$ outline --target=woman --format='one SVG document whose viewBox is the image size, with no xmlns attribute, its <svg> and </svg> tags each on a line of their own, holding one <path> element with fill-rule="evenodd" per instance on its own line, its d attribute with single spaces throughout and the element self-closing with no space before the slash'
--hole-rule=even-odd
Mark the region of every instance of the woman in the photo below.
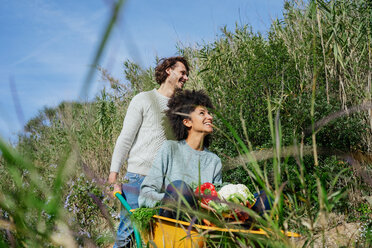
<svg viewBox="0 0 372 248">
<path fill-rule="evenodd" d="M 205 147 L 209 145 L 209 136 L 213 131 L 213 118 L 209 111 L 213 106 L 208 96 L 202 91 L 195 91 L 185 90 L 181 92 L 176 92 L 175 96 L 171 98 L 168 104 L 169 108 L 166 113 L 175 135 L 177 141 L 165 141 L 160 149 L 149 173 L 145 178 L 142 184 L 139 199 L 139 205 L 142 207 L 154 207 L 159 200 L 165 202 L 178 199 L 178 195 L 182 195 L 193 206 L 195 202 L 194 197 L 190 184 L 202 184 L 206 182 L 215 183 L 222 183 L 221 172 L 222 167 L 220 158 Z M 161 210 L 160 214 L 167 215 Z"/>
</svg>

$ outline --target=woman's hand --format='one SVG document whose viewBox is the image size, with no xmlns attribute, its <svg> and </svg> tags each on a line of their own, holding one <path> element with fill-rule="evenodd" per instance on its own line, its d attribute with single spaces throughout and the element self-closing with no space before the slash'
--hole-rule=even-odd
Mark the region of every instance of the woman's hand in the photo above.
<svg viewBox="0 0 372 248">
<path fill-rule="evenodd" d="M 204 202 L 200 202 L 200 204 L 201 208 L 205 209 L 209 211 L 211 211 L 215 213 L 216 211 L 216 210 L 208 205 L 203 203 Z"/>
</svg>

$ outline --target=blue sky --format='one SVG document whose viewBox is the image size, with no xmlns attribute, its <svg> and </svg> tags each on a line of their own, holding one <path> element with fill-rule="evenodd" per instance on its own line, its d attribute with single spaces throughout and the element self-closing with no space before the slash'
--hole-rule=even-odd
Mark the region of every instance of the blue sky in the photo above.
<svg viewBox="0 0 372 248">
<path fill-rule="evenodd" d="M 0 0 L 0 52 L 1 56 L 0 65 L 0 136 L 8 141 L 15 142 L 17 133 L 21 131 L 24 124 L 46 106 L 53 107 L 65 100 L 78 100 L 83 81 L 110 15 L 113 0 Z M 109 70 L 116 78 L 123 79 L 122 71 L 122 61 L 129 59 L 145 67 L 154 66 L 155 56 L 168 57 L 176 54 L 176 45 L 185 46 L 195 46 L 196 44 L 213 42 L 220 33 L 220 28 L 226 25 L 229 30 L 233 30 L 236 24 L 250 24 L 254 30 L 265 34 L 269 28 L 272 20 L 276 18 L 282 18 L 283 0 L 191 0 L 187 1 L 169 0 L 146 1 L 142 0 L 128 0 L 125 4 L 118 23 L 107 45 L 100 65 Z M 88 97 L 93 97 L 101 86 L 96 77 Z"/>
</svg>

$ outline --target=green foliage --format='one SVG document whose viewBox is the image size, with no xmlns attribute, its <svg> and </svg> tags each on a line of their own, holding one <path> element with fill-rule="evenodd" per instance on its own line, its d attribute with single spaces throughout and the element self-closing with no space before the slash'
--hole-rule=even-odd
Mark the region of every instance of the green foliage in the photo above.
<svg viewBox="0 0 372 248">
<path fill-rule="evenodd" d="M 303 88 L 306 81 L 301 82 L 301 71 L 297 68 L 296 60 L 288 52 L 285 42 L 275 33 L 270 33 L 267 41 L 259 34 L 255 34 L 246 26 L 236 28 L 235 33 L 224 30 L 221 38 L 212 44 L 206 45 L 195 52 L 198 59 L 195 66 L 201 69 L 198 75 L 212 98 L 218 112 L 223 113 L 224 118 L 232 125 L 246 144 L 250 144 L 254 147 L 271 147 L 272 142 L 267 115 L 267 100 L 271 103 L 273 113 L 279 111 L 284 145 L 291 145 L 294 138 L 298 138 L 305 130 L 311 127 L 312 119 L 319 120 L 339 110 L 340 102 L 337 97 L 327 100 L 324 86 L 320 85 L 316 92 L 314 111 L 314 118 L 310 113 L 312 98 L 311 87 Z M 345 149 L 366 147 L 361 138 L 366 129 L 366 124 L 359 120 L 364 116 L 359 114 L 338 119 L 323 128 L 317 137 L 320 146 Z M 217 117 L 215 123 L 222 131 L 214 135 L 215 139 L 212 149 L 229 157 L 237 155 L 237 151 L 231 142 L 226 143 L 224 135 L 230 135 L 227 128 Z M 311 77 L 306 85 L 311 85 L 312 79 Z M 338 136 L 330 135 L 336 132 Z M 306 143 L 311 144 L 311 138 Z"/>
<path fill-rule="evenodd" d="M 305 91 L 314 85 L 318 95 L 321 91 L 324 100 L 320 101 L 321 106 L 325 102 L 338 108 L 347 110 L 350 105 L 357 105 L 364 101 L 371 101 L 370 79 L 371 75 L 371 22 L 370 18 L 372 11 L 371 5 L 366 1 L 347 1 L 339 0 L 325 1 L 310 1 L 307 5 L 302 6 L 294 1 L 288 1 L 285 6 L 284 17 L 284 25 L 278 23 L 273 27 L 278 37 L 283 40 L 289 54 L 295 61 L 300 76 L 301 88 Z M 371 114 L 361 113 L 357 118 L 359 122 L 357 126 L 358 131 L 368 125 L 367 134 L 361 136 L 358 145 L 370 151 L 369 138 L 371 134 L 369 119 Z M 348 131 L 346 136 L 352 135 L 353 131 Z M 341 124 L 337 131 L 341 130 L 343 126 Z M 354 146 L 353 142 L 345 142 Z M 327 133 L 334 133 L 330 129 Z M 316 102 L 320 102 L 317 97 Z"/>
<path fill-rule="evenodd" d="M 101 208 L 105 208 L 108 213 L 113 213 L 118 209 L 108 208 L 104 206 L 110 206 L 109 202 L 111 200 L 105 192 L 98 186 L 96 181 L 88 179 L 83 173 L 75 180 L 68 182 L 69 187 L 64 206 L 64 208 L 71 213 L 71 218 L 69 221 L 71 225 L 77 225 L 80 233 L 85 234 L 89 237 L 95 238 L 99 236 L 101 232 L 97 228 L 98 225 L 102 224 L 102 220 L 104 216 L 102 216 Z M 98 205 L 97 201 L 100 202 Z"/>
<path fill-rule="evenodd" d="M 135 95 L 143 91 L 147 91 L 157 87 L 158 85 L 155 80 L 154 77 L 154 69 L 150 68 L 146 70 L 143 69 L 138 65 L 134 63 L 129 61 L 125 61 L 124 64 L 124 70 L 125 78 L 130 82 L 134 95 Z"/>
<path fill-rule="evenodd" d="M 236 168 L 231 170 L 226 173 L 223 174 L 223 182 L 231 182 L 232 184 L 236 184 L 241 183 L 246 185 L 251 183 L 250 182 L 250 181 L 248 173 L 243 167 L 238 167 Z"/>
<path fill-rule="evenodd" d="M 62 227 L 67 224 L 64 218 L 64 211 L 62 205 L 62 191 L 63 187 L 62 183 L 65 179 L 66 160 L 62 162 L 60 166 L 56 168 L 54 180 L 49 185 L 43 180 L 44 176 L 33 164 L 24 159 L 22 155 L 18 153 L 7 145 L 0 139 L 0 150 L 2 154 L 2 160 L 1 169 L 4 173 L 1 178 L 2 184 L 1 183 L 2 190 L 0 196 L 0 207 L 3 220 L 9 224 L 12 228 L 12 232 L 7 235 L 8 237 L 5 242 L 11 242 L 18 247 L 26 247 L 47 246 L 51 243 L 67 244 L 74 241 L 69 233 L 64 234 L 65 238 L 64 243 L 54 239 L 54 236 L 60 232 Z"/>
<path fill-rule="evenodd" d="M 372 215 L 372 210 L 371 206 L 367 203 L 360 203 L 359 208 L 358 206 L 357 210 L 360 214 L 360 220 L 362 221 L 366 221 L 371 219 Z"/>
<path fill-rule="evenodd" d="M 197 53 L 197 67 L 200 68 L 199 76 L 204 83 L 204 88 L 209 92 L 218 112 L 222 113 L 227 122 L 231 123 L 238 133 L 239 137 L 244 137 L 244 133 L 241 125 L 242 119 L 249 124 L 247 126 L 247 134 L 253 146 L 258 146 L 271 143 L 270 132 L 266 116 L 267 112 L 267 99 L 271 94 L 274 98 L 281 90 L 282 73 L 277 73 L 281 71 L 289 71 L 284 75 L 296 75 L 293 64 L 292 67 L 285 63 L 288 59 L 281 52 L 283 49 L 278 49 L 279 44 L 265 40 L 260 34 L 255 34 L 246 26 L 236 28 L 235 32 L 229 32 L 224 28 L 222 37 L 213 43 L 200 48 Z M 236 150 L 233 144 L 224 142 L 223 132 L 229 134 L 227 129 L 220 120 L 216 119 L 215 124 L 223 130 L 215 134 L 215 141 L 212 146 L 219 150 L 223 150 L 227 156 L 236 156 Z M 289 82 L 296 77 L 288 78 Z"/>
<path fill-rule="evenodd" d="M 148 208 L 137 208 L 133 213 L 131 217 L 132 218 L 136 224 L 139 230 L 140 230 L 143 232 L 147 232 L 150 228 L 150 227 L 153 223 L 153 221 L 152 216 L 157 214 L 158 213 L 158 209 Z"/>
</svg>

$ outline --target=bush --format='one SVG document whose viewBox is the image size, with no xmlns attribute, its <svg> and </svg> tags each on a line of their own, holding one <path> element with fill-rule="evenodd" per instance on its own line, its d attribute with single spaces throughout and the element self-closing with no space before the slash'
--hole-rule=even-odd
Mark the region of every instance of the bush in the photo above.
<svg viewBox="0 0 372 248">
<path fill-rule="evenodd" d="M 112 199 L 99 187 L 94 179 L 88 179 L 83 173 L 75 180 L 71 180 L 68 184 L 69 186 L 68 193 L 65 200 L 64 207 L 66 210 L 70 212 L 71 216 L 69 221 L 71 226 L 76 225 L 78 232 L 81 236 L 85 236 L 89 238 L 95 239 L 100 236 L 102 231 L 96 228 L 99 226 L 107 226 L 107 222 L 111 222 L 108 218 L 117 217 L 116 213 L 118 209 L 112 206 Z M 107 212 L 108 216 L 103 215 Z"/>
</svg>

